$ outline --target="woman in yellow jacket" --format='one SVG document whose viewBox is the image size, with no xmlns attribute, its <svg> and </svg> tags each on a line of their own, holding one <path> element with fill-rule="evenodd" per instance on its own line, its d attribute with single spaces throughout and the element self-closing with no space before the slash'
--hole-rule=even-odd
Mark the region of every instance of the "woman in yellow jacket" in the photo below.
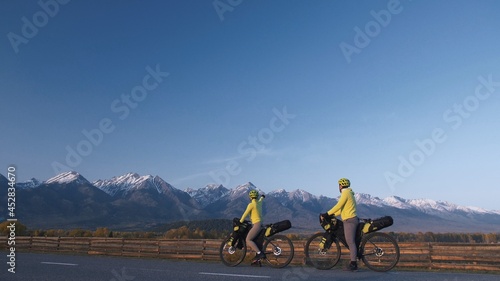
<svg viewBox="0 0 500 281">
<path fill-rule="evenodd" d="M 249 214 L 252 223 L 252 227 L 249 231 L 246 238 L 246 244 L 249 246 L 257 253 L 254 262 L 266 257 L 265 256 L 265 253 L 261 251 L 255 242 L 253 241 L 257 236 L 260 232 L 262 228 L 262 201 L 265 197 L 263 194 L 258 201 L 259 193 L 255 190 L 250 190 L 249 195 L 251 201 L 248 205 L 245 211 L 240 220 L 241 224 Z"/>
<path fill-rule="evenodd" d="M 341 194 L 340 198 L 337 204 L 331 209 L 326 213 L 329 215 L 341 216 L 342 221 L 343 219 L 344 232 L 345 238 L 349 248 L 350 252 L 350 263 L 346 269 L 346 270 L 355 271 L 357 270 L 357 251 L 355 239 L 356 237 L 356 232 L 359 221 L 357 214 L 357 207 L 355 198 L 354 193 L 350 187 L 350 182 L 347 178 L 342 178 L 338 181 L 339 185 L 339 190 Z M 321 215 L 324 216 L 325 214 Z"/>
</svg>

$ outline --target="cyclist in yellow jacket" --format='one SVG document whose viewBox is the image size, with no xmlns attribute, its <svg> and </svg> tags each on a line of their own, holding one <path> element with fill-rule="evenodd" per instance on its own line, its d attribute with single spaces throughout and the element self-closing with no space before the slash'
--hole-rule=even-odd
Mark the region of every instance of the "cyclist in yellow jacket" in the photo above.
<svg viewBox="0 0 500 281">
<path fill-rule="evenodd" d="M 359 221 L 357 214 L 357 207 L 355 198 L 354 193 L 350 187 L 350 182 L 347 178 L 342 178 L 338 181 L 339 185 L 339 190 L 341 194 L 340 198 L 337 204 L 331 209 L 326 213 L 329 215 L 341 216 L 343 222 L 345 239 L 349 247 L 350 253 L 350 263 L 346 269 L 346 270 L 355 271 L 357 270 L 357 251 L 355 239 L 356 237 L 356 232 Z M 323 217 L 326 214 L 322 214 Z"/>
<path fill-rule="evenodd" d="M 251 201 L 248 205 L 240 220 L 241 224 L 249 214 L 252 223 L 252 227 L 249 231 L 246 238 L 246 244 L 249 245 L 257 254 L 253 261 L 257 261 L 265 257 L 265 253 L 261 251 L 255 242 L 253 241 L 257 236 L 260 232 L 262 228 L 262 202 L 265 197 L 263 194 L 258 201 L 259 193 L 255 190 L 250 190 L 249 195 Z"/>
</svg>

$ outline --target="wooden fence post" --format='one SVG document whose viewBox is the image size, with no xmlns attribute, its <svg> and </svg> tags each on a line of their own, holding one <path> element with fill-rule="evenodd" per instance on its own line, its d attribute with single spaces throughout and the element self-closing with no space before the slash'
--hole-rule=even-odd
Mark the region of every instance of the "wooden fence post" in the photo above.
<svg viewBox="0 0 500 281">
<path fill-rule="evenodd" d="M 93 241 L 92 237 L 90 237 L 89 242 L 89 247 L 88 251 L 91 251 L 93 246 Z"/>
<path fill-rule="evenodd" d="M 124 254 L 124 250 L 125 238 L 122 237 L 121 240 L 121 247 L 120 251 L 121 249 L 121 254 L 119 255 L 123 256 Z"/>
<path fill-rule="evenodd" d="M 431 269 L 433 269 L 433 264 L 432 260 L 433 252 L 433 248 L 431 242 L 428 242 L 429 254 L 428 253 L 429 264 L 428 268 Z"/>
<path fill-rule="evenodd" d="M 206 240 L 204 239 L 203 238 L 202 243 L 201 256 L 201 260 L 204 260 L 204 256 L 205 250 Z"/>
<path fill-rule="evenodd" d="M 160 240 L 156 240 L 157 254 L 158 257 L 160 254 Z"/>
</svg>

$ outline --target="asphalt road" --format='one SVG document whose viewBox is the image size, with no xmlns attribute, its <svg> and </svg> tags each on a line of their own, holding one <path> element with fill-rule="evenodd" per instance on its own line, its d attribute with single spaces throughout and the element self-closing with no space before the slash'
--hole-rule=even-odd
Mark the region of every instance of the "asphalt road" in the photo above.
<svg viewBox="0 0 500 281">
<path fill-rule="evenodd" d="M 437 281 L 500 281 L 500 275 L 453 273 L 412 272 L 393 270 L 387 273 L 379 273 L 364 269 L 357 272 L 343 272 L 341 268 L 323 271 L 309 267 L 291 266 L 281 269 L 276 269 L 265 266 L 261 267 L 252 267 L 246 264 L 242 264 L 236 267 L 229 267 L 217 262 L 205 262 L 183 261 L 96 256 L 26 253 L 16 253 L 16 274 L 8 272 L 6 252 L 2 251 L 0 255 L 1 265 L 0 280 L 34 280 L 41 281 L 76 280 L 131 281 L 146 280 L 150 281 L 161 280 L 195 281 L 260 280 L 315 281 L 336 280 L 370 280 L 393 281 L 412 281 L 416 280 Z"/>
</svg>

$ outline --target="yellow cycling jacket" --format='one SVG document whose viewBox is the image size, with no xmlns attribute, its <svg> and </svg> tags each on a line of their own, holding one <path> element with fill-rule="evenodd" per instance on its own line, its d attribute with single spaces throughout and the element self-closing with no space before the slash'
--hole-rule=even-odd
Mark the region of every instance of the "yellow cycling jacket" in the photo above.
<svg viewBox="0 0 500 281">
<path fill-rule="evenodd" d="M 264 197 L 262 197 L 258 200 L 256 199 L 252 199 L 252 200 L 248 205 L 245 211 L 240 220 L 241 224 L 245 219 L 250 213 L 250 218 L 253 225 L 262 221 L 262 201 Z"/>
<path fill-rule="evenodd" d="M 343 188 L 342 191 L 340 198 L 337 204 L 331 209 L 327 212 L 330 216 L 334 214 L 336 216 L 341 215 L 342 220 L 344 220 L 355 217 L 357 216 L 356 207 L 356 201 L 354 195 L 354 193 L 351 188 Z"/>
</svg>

